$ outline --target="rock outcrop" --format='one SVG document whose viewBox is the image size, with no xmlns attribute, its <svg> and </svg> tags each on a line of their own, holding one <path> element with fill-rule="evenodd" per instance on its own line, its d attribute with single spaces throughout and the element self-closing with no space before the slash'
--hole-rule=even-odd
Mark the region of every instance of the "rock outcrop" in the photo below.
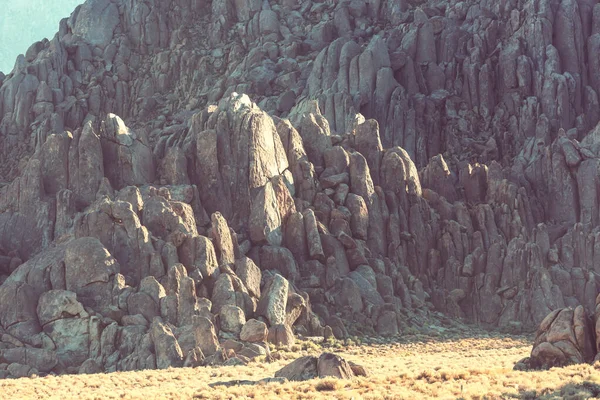
<svg viewBox="0 0 600 400">
<path fill-rule="evenodd" d="M 297 359 L 284 367 L 275 373 L 275 378 L 284 378 L 290 381 L 300 381 L 309 380 L 315 378 L 322 378 L 331 377 L 341 379 L 350 379 L 356 376 L 367 376 L 368 374 L 365 368 L 359 365 L 349 362 L 342 358 L 332 353 L 322 353 L 319 357 L 311 356 L 305 356 Z"/>
<path fill-rule="evenodd" d="M 554 310 L 544 318 L 537 331 L 532 351 L 530 356 L 520 361 L 515 365 L 515 369 L 546 369 L 575 364 L 590 363 L 599 359 L 600 355 L 599 337 L 600 317 L 600 295 L 596 297 L 594 313 L 587 312 L 581 304 L 574 309 L 568 308 Z"/>
<path fill-rule="evenodd" d="M 594 359 L 595 347 L 591 336 L 592 332 L 589 322 L 582 306 L 578 306 L 575 310 L 569 309 L 555 310 L 543 320 L 538 330 L 529 362 L 531 367 L 546 369 L 551 367 L 590 362 Z"/>
<path fill-rule="evenodd" d="M 343 337 L 360 333 L 393 336 L 437 318 L 432 309 L 482 326 L 531 332 L 544 321 L 536 352 L 542 366 L 562 347 L 564 361 L 588 360 L 587 336 L 576 333 L 588 325 L 578 306 L 593 311 L 598 290 L 600 124 L 598 60 L 600 6 L 584 0 L 555 0 L 436 2 L 276 1 L 88 0 L 60 23 L 57 35 L 32 46 L 0 80 L 0 359 L 23 365 L 18 374 L 110 371 L 241 362 L 266 352 L 265 340 L 289 346 L 296 334 Z M 548 313 L 570 307 L 574 310 L 546 320 Z"/>
</svg>

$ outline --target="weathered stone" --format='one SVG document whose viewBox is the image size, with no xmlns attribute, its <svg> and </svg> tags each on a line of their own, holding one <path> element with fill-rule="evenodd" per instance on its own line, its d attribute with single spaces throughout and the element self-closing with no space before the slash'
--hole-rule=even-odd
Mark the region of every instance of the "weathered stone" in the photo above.
<svg viewBox="0 0 600 400">
<path fill-rule="evenodd" d="M 355 376 L 354 375 L 353 371 L 348 362 L 339 356 L 331 353 L 324 353 L 318 358 L 317 365 L 317 370 L 319 378 L 329 377 L 333 377 L 341 379 L 349 379 Z"/>
<path fill-rule="evenodd" d="M 145 226 L 155 235 L 166 241 L 177 242 L 177 235 L 188 235 L 197 236 L 196 222 L 194 218 L 193 211 L 189 205 L 180 202 L 170 201 L 162 196 L 156 195 L 145 201 L 142 214 L 142 219 Z"/>
<path fill-rule="evenodd" d="M 48 323 L 63 318 L 82 316 L 87 313 L 85 312 L 82 304 L 77 301 L 77 295 L 73 292 L 58 290 L 52 290 L 42 294 L 38 300 L 37 313 L 40 323 L 43 326 Z"/>
<path fill-rule="evenodd" d="M 153 319 L 150 330 L 153 343 L 156 355 L 156 366 L 160 369 L 165 369 L 171 367 L 182 367 L 184 359 L 182 351 L 177 341 L 170 328 L 166 325 L 159 321 L 159 319 Z"/>
<path fill-rule="evenodd" d="M 240 339 L 243 341 L 259 343 L 261 342 L 265 342 L 267 338 L 268 332 L 267 326 L 263 322 L 253 319 L 249 319 L 244 325 L 241 330 L 240 335 Z"/>
<path fill-rule="evenodd" d="M 252 206 L 249 221 L 249 228 L 251 240 L 256 243 L 266 243 L 277 246 L 281 245 L 283 237 L 282 228 L 282 221 L 277 200 L 277 197 L 272 184 L 269 182 L 259 190 L 252 202 Z"/>
<path fill-rule="evenodd" d="M 240 279 L 251 295 L 259 299 L 261 295 L 260 287 L 262 275 L 261 271 L 251 259 L 246 257 L 244 257 L 235 262 L 236 274 Z"/>
<path fill-rule="evenodd" d="M 187 355 L 183 365 L 184 368 L 194 368 L 198 367 L 202 365 L 205 359 L 204 355 L 203 355 L 201 349 L 197 348 L 189 352 Z"/>
<path fill-rule="evenodd" d="M 104 47 L 109 44 L 112 38 L 114 30 L 119 23 L 119 12 L 117 6 L 108 0 L 95 0 L 84 4 L 78 11 L 73 28 L 73 32 L 80 36 L 90 44 Z"/>
<path fill-rule="evenodd" d="M 98 306 L 105 305 L 110 302 L 112 288 L 110 284 L 113 275 L 119 272 L 119 264 L 106 249 L 98 239 L 87 237 L 72 241 L 67 247 L 65 251 L 65 274 L 66 290 L 75 292 L 82 303 L 88 306 Z"/>
<path fill-rule="evenodd" d="M 102 367 L 93 359 L 88 359 L 83 363 L 79 369 L 78 373 L 81 374 L 98 374 L 103 372 Z"/>
<path fill-rule="evenodd" d="M 395 312 L 390 310 L 383 312 L 379 317 L 377 323 L 377 331 L 380 335 L 385 336 L 394 336 L 398 334 L 398 324 Z"/>
<path fill-rule="evenodd" d="M 600 8 L 589 1 L 562 0 L 550 4 L 473 5 L 458 2 L 440 5 L 385 1 L 309 2 L 214 1 L 147 1 L 141 7 L 104 0 L 89 0 L 60 24 L 57 37 L 33 44 L 0 81 L 0 321 L 3 347 L 54 348 L 58 361 L 53 372 L 143 369 L 166 364 L 163 352 L 158 361 L 147 326 L 159 315 L 172 330 L 189 365 L 222 363 L 229 355 L 216 352 L 214 324 L 210 330 L 211 356 L 196 346 L 194 322 L 198 315 L 219 326 L 219 312 L 236 308 L 274 324 L 294 325 L 303 334 L 347 336 L 349 332 L 393 335 L 404 325 L 404 313 L 418 325 L 438 318 L 431 307 L 457 318 L 516 333 L 534 330 L 552 310 L 573 308 L 572 315 L 563 310 L 542 329 L 530 361 L 539 367 L 589 360 L 595 354 L 580 304 L 591 314 L 597 292 L 600 119 Z M 37 370 L 16 359 L 11 366 L 13 376 L 27 376 Z M 276 270 L 291 282 L 274 289 L 268 270 Z M 192 21 L 209 33 L 187 29 Z M 231 363 L 248 361 L 240 354 Z"/>
<path fill-rule="evenodd" d="M 207 357 L 214 355 L 220 347 L 213 323 L 207 318 L 199 316 L 195 316 L 193 320 L 193 324 L 195 332 L 196 342 L 203 355 Z"/>
<path fill-rule="evenodd" d="M 305 356 L 295 360 L 275 373 L 275 377 L 285 378 L 291 381 L 303 381 L 312 379 L 318 377 L 317 366 L 318 358 L 313 356 Z"/>
<path fill-rule="evenodd" d="M 216 245 L 216 249 L 219 255 L 219 264 L 233 264 L 235 261 L 234 247 L 227 222 L 220 213 L 216 212 L 211 216 L 212 226 L 212 236 L 214 237 Z"/>
<path fill-rule="evenodd" d="M 298 322 L 300 317 L 303 315 L 306 317 L 308 310 L 307 300 L 308 296 L 304 293 L 304 297 L 297 293 L 289 293 L 288 300 L 286 306 L 286 324 L 290 326 L 294 326 Z M 304 320 L 298 323 L 302 324 L 306 321 Z"/>
<path fill-rule="evenodd" d="M 530 358 L 530 367 L 547 369 L 552 367 L 589 362 L 593 359 L 595 350 L 589 332 L 589 324 L 582 306 L 578 306 L 575 310 L 571 309 L 554 310 L 542 321 L 538 330 Z"/>
<path fill-rule="evenodd" d="M 103 122 L 101 138 L 103 139 L 103 154 L 105 161 L 105 174 L 114 188 L 119 189 L 129 185 L 140 185 L 145 183 L 154 181 L 155 171 L 154 162 L 148 140 L 143 131 L 134 131 L 127 127 L 122 119 L 117 115 L 109 113 Z"/>
<path fill-rule="evenodd" d="M 230 305 L 226 305 L 221 308 L 219 315 L 220 315 L 221 328 L 223 331 L 231 333 L 237 336 L 239 336 L 242 329 L 246 322 L 246 319 L 243 311 L 239 307 Z"/>
<path fill-rule="evenodd" d="M 367 376 L 367 372 L 362 366 L 349 362 L 334 354 L 330 353 L 322 353 L 319 357 L 309 356 L 305 356 L 297 359 L 276 372 L 274 377 L 282 377 L 292 381 L 301 381 L 313 379 L 317 377 L 321 378 L 330 377 L 342 379 L 350 379 L 356 376 Z"/>
<path fill-rule="evenodd" d="M 212 307 L 211 311 L 215 314 L 219 314 L 223 306 L 228 305 L 237 305 L 236 294 L 234 289 L 232 277 L 228 274 L 222 274 L 215 283 L 213 291 L 212 303 Z"/>
<path fill-rule="evenodd" d="M 198 269 L 204 278 L 210 280 L 215 279 L 218 268 L 218 261 L 214 247 L 212 243 L 207 237 L 201 236 L 195 237 L 187 237 L 178 249 L 178 255 L 180 260 L 189 270 Z"/>
<path fill-rule="evenodd" d="M 303 214 L 308 248 L 310 257 L 315 259 L 324 260 L 324 254 L 317 226 L 317 221 L 313 210 L 308 209 Z"/>
<path fill-rule="evenodd" d="M 261 267 L 265 269 L 278 271 L 285 278 L 293 282 L 299 275 L 298 269 L 292 253 L 286 247 L 263 246 L 260 251 L 260 257 Z"/>
<path fill-rule="evenodd" d="M 292 213 L 288 219 L 286 226 L 284 240 L 285 247 L 289 249 L 298 263 L 304 261 L 308 256 L 307 238 L 303 214 L 299 212 Z"/>
<path fill-rule="evenodd" d="M 90 328 L 91 326 L 89 318 L 68 318 L 57 320 L 49 323 L 44 326 L 44 331 L 50 338 L 56 347 L 56 354 L 58 357 L 59 363 L 62 368 L 74 367 L 82 364 L 90 356 Z"/>
<path fill-rule="evenodd" d="M 292 330 L 288 325 L 282 324 L 271 325 L 268 334 L 268 342 L 273 344 L 277 346 L 288 347 L 294 345 L 295 341 L 295 337 Z"/>
<path fill-rule="evenodd" d="M 53 351 L 44 349 L 28 348 L 21 347 L 17 348 L 5 349 L 0 352 L 0 361 L 10 364 L 13 363 L 19 363 L 24 364 L 36 369 L 41 372 L 46 373 L 51 371 L 58 363 L 57 354 Z"/>
<path fill-rule="evenodd" d="M 266 318 L 271 326 L 285 324 L 287 299 L 288 297 L 289 284 L 287 280 L 279 274 L 275 274 L 265 286 L 260 299 L 257 309 L 257 315 L 261 315 Z"/>
</svg>

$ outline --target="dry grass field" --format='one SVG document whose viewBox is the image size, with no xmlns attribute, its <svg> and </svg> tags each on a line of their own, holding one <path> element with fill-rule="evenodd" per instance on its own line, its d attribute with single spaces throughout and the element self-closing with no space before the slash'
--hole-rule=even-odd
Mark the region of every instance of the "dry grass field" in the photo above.
<svg viewBox="0 0 600 400">
<path fill-rule="evenodd" d="M 274 372 L 301 355 L 318 354 L 324 349 L 311 342 L 301 342 L 289 350 L 273 352 L 276 360 L 270 363 L 256 362 L 240 367 L 190 368 L 91 375 L 64 376 L 0 381 L 0 399 L 141 399 L 145 400 L 158 399 L 342 399 L 510 399 L 515 398 L 534 399 L 585 399 L 600 395 L 600 365 L 581 365 L 547 371 L 524 372 L 512 370 L 514 363 L 529 354 L 531 347 L 531 337 L 512 337 L 475 331 L 468 335 L 447 333 L 437 336 L 409 336 L 393 341 L 372 340 L 367 343 L 339 342 L 325 345 L 325 350 L 335 352 L 347 359 L 362 364 L 370 370 L 371 377 L 351 380 L 317 379 L 305 382 L 265 383 L 250 385 L 223 386 L 215 383 L 242 380 L 256 381 L 273 376 Z"/>
</svg>

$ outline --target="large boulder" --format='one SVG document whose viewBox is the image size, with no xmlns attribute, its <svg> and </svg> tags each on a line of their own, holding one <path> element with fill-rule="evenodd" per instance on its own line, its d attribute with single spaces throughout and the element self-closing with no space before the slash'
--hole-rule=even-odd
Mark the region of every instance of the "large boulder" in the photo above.
<svg viewBox="0 0 600 400">
<path fill-rule="evenodd" d="M 288 296 L 289 284 L 287 280 L 279 274 L 275 274 L 265 286 L 257 307 L 257 314 L 265 317 L 271 326 L 284 324 L 286 319 L 286 308 Z"/>
<path fill-rule="evenodd" d="M 73 292 L 61 290 L 50 290 L 50 291 L 43 293 L 38 300 L 37 313 L 39 321 L 42 326 L 59 319 L 64 318 L 87 315 L 81 303 L 77 301 L 77 295 Z"/>
<path fill-rule="evenodd" d="M 269 328 L 268 337 L 268 342 L 281 347 L 289 347 L 295 344 L 295 337 L 293 332 L 290 326 L 286 324 L 279 324 L 277 325 L 273 325 Z"/>
<path fill-rule="evenodd" d="M 118 116 L 114 114 L 108 114 L 101 130 L 102 146 L 105 169 L 105 174 L 114 188 L 120 189 L 130 185 L 143 185 L 154 181 L 155 173 L 154 159 L 149 141 L 143 130 L 135 131 L 126 126 L 123 120 Z"/>
<path fill-rule="evenodd" d="M 171 201 L 160 195 L 154 195 L 144 202 L 142 217 L 144 225 L 156 236 L 166 241 L 170 241 L 177 242 L 176 235 L 186 234 L 193 236 L 197 236 L 196 222 L 194 217 L 194 213 L 190 205 L 181 202 Z"/>
<path fill-rule="evenodd" d="M 260 253 L 260 264 L 263 269 L 270 270 L 275 270 L 281 273 L 282 276 L 291 281 L 295 281 L 299 274 L 297 265 L 292 253 L 286 247 L 262 246 Z"/>
<path fill-rule="evenodd" d="M 85 306 L 96 307 L 109 306 L 112 297 L 111 295 L 112 287 L 111 282 L 115 274 L 119 273 L 120 269 L 119 263 L 108 251 L 98 239 L 90 237 L 84 237 L 71 241 L 66 248 L 64 261 L 65 265 L 65 276 L 66 290 L 76 293 L 79 299 Z"/>
<path fill-rule="evenodd" d="M 14 363 L 18 363 L 27 365 L 38 370 L 39 372 L 46 373 L 50 372 L 58 363 L 58 358 L 55 351 L 44 349 L 19 347 L 17 348 L 5 349 L 0 352 L 0 362 L 9 364 Z"/>
<path fill-rule="evenodd" d="M 594 331 L 596 340 L 595 345 L 596 355 L 595 360 L 598 360 L 600 356 L 599 357 L 600 351 L 600 294 L 598 294 L 596 298 L 595 305 L 594 320 L 595 318 Z"/>
<path fill-rule="evenodd" d="M 591 335 L 590 323 L 582 306 L 578 306 L 574 310 L 570 308 L 556 310 L 552 312 L 543 320 L 538 329 L 529 361 L 530 367 L 535 368 L 547 369 L 554 367 L 590 362 L 594 359 L 595 351 Z"/>
<path fill-rule="evenodd" d="M 317 362 L 317 371 L 320 378 L 327 377 L 333 377 L 341 379 L 349 379 L 355 376 L 352 369 L 348 362 L 339 356 L 331 353 L 322 353 Z"/>
<path fill-rule="evenodd" d="M 152 321 L 152 324 L 150 330 L 156 356 L 156 366 L 160 369 L 165 369 L 171 367 L 182 367 L 184 359 L 182 351 L 171 329 L 157 318 Z"/>
<path fill-rule="evenodd" d="M 193 116 L 189 133 L 195 137 L 189 144 L 189 150 L 195 162 L 190 178 L 197 186 L 202 203 L 210 212 L 219 211 L 226 218 L 230 226 L 236 230 L 242 226 L 248 226 L 251 240 L 259 242 L 265 241 L 278 246 L 281 242 L 281 224 L 276 195 L 270 182 L 271 178 L 283 174 L 288 167 L 288 161 L 280 138 L 272 118 L 256 106 L 246 94 L 230 93 L 219 104 L 211 118 L 206 120 L 201 112 Z"/>
<path fill-rule="evenodd" d="M 214 245 L 208 237 L 202 236 L 188 236 L 178 248 L 177 251 L 180 262 L 185 265 L 190 272 L 195 269 L 199 271 L 203 278 L 211 282 L 217 277 L 219 264 Z"/>
<path fill-rule="evenodd" d="M 203 355 L 207 357 L 214 355 L 219 350 L 220 346 L 213 323 L 208 318 L 200 316 L 195 316 L 193 319 L 193 323 L 197 346 L 199 347 Z"/>
<path fill-rule="evenodd" d="M 77 240 L 92 240 L 85 237 L 97 238 L 118 263 L 119 267 L 118 271 L 125 276 L 128 284 L 137 285 L 145 277 L 149 275 L 160 277 L 166 273 L 162 259 L 156 250 L 151 240 L 151 235 L 148 230 L 140 221 L 138 210 L 134 210 L 131 203 L 121 200 L 113 201 L 107 196 L 100 196 L 98 200 L 85 210 L 82 215 L 78 215 L 74 222 L 74 233 Z M 68 243 L 74 254 L 82 242 Z M 75 290 L 83 304 L 87 305 L 79 292 Z M 105 268 L 100 268 L 96 273 L 101 273 Z M 134 191 L 130 197 L 136 197 Z M 166 260 L 171 258 L 165 254 Z M 141 205 L 137 203 L 136 208 Z M 81 270 L 86 271 L 87 267 Z M 90 271 L 94 271 L 93 267 Z"/>
<path fill-rule="evenodd" d="M 108 45 L 112 39 L 113 33 L 119 22 L 119 11 L 117 5 L 109 0 L 87 0 L 78 10 L 73 28 L 73 33 L 80 36 L 87 42 L 93 45 L 104 47 Z"/>
<path fill-rule="evenodd" d="M 365 368 L 357 364 L 350 363 L 339 356 L 331 353 L 322 353 L 319 357 L 311 356 L 300 357 L 276 372 L 274 377 L 280 377 L 285 378 L 291 381 L 301 381 L 308 380 L 319 377 L 320 378 L 331 377 L 341 379 L 350 379 L 356 376 L 367 376 L 368 374 Z"/>
<path fill-rule="evenodd" d="M 230 305 L 226 305 L 221 308 L 220 312 L 220 316 L 221 330 L 234 334 L 235 336 L 239 336 L 243 326 L 245 325 L 246 321 L 245 315 L 242 309 L 236 306 Z"/>
<path fill-rule="evenodd" d="M 318 358 L 313 356 L 305 356 L 297 359 L 282 368 L 275 373 L 275 377 L 285 378 L 291 381 L 303 381 L 312 379 L 318 377 L 317 366 Z"/>
<path fill-rule="evenodd" d="M 225 219 L 220 212 L 212 213 L 211 219 L 212 227 L 212 236 L 215 241 L 216 249 L 219 255 L 219 264 L 233 264 L 235 261 L 234 246 L 231 235 L 230 229 Z"/>
<path fill-rule="evenodd" d="M 38 300 L 39 292 L 36 288 L 31 285 L 18 282 L 7 282 L 0 286 L 0 324 L 11 334 L 21 340 L 28 340 L 31 336 L 40 332 L 41 328 L 38 321 L 36 308 Z"/>
<path fill-rule="evenodd" d="M 242 282 L 247 289 L 250 295 L 260 299 L 261 293 L 260 283 L 261 285 L 262 274 L 260 268 L 249 257 L 243 257 L 235 262 L 235 270 L 236 274 Z"/>
<path fill-rule="evenodd" d="M 378 317 L 376 330 L 380 335 L 385 336 L 396 336 L 399 332 L 398 327 L 397 316 L 395 312 L 391 310 L 386 310 Z"/>
<path fill-rule="evenodd" d="M 281 245 L 283 239 L 282 222 L 277 199 L 278 200 L 271 181 L 268 181 L 262 188 L 258 189 L 256 196 L 252 199 L 249 221 L 249 231 L 251 240 L 256 243 L 267 243 L 276 246 Z"/>
<path fill-rule="evenodd" d="M 64 371 L 71 367 L 79 367 L 83 362 L 89 358 L 90 350 L 91 338 L 98 334 L 98 317 L 91 318 L 62 318 L 46 324 L 44 327 L 44 331 L 55 345 L 59 364 L 59 370 Z"/>
<path fill-rule="evenodd" d="M 229 305 L 236 306 L 237 304 L 235 291 L 232 277 L 228 274 L 221 274 L 217 280 L 214 286 L 212 299 L 212 310 L 211 310 L 213 314 L 219 314 L 223 306 Z"/>
<path fill-rule="evenodd" d="M 240 339 L 243 341 L 258 343 L 266 341 L 268 333 L 267 327 L 265 323 L 254 319 L 249 319 L 243 326 L 240 333 Z"/>
</svg>

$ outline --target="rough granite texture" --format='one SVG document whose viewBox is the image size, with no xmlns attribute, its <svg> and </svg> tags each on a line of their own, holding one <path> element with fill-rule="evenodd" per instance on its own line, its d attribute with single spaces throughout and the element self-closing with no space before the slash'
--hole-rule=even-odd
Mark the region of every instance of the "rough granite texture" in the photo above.
<svg viewBox="0 0 600 400">
<path fill-rule="evenodd" d="M 532 331 L 554 310 L 581 307 L 548 319 L 540 339 L 559 349 L 549 334 L 588 327 L 587 315 L 595 311 L 600 269 L 600 124 L 600 5 L 591 0 L 463 1 L 368 1 L 88 0 L 63 21 L 53 40 L 35 43 L 0 82 L 0 363 L 20 357 L 29 373 L 125 370 L 190 365 L 243 362 L 261 346 L 238 341 L 249 321 L 265 322 L 269 340 L 290 344 L 295 334 L 342 337 L 356 333 L 392 335 L 439 320 L 440 315 L 513 332 Z M 576 333 L 563 360 L 590 359 L 596 353 L 583 333 Z M 60 315 L 47 310 L 56 304 L 65 309 Z"/>
</svg>

